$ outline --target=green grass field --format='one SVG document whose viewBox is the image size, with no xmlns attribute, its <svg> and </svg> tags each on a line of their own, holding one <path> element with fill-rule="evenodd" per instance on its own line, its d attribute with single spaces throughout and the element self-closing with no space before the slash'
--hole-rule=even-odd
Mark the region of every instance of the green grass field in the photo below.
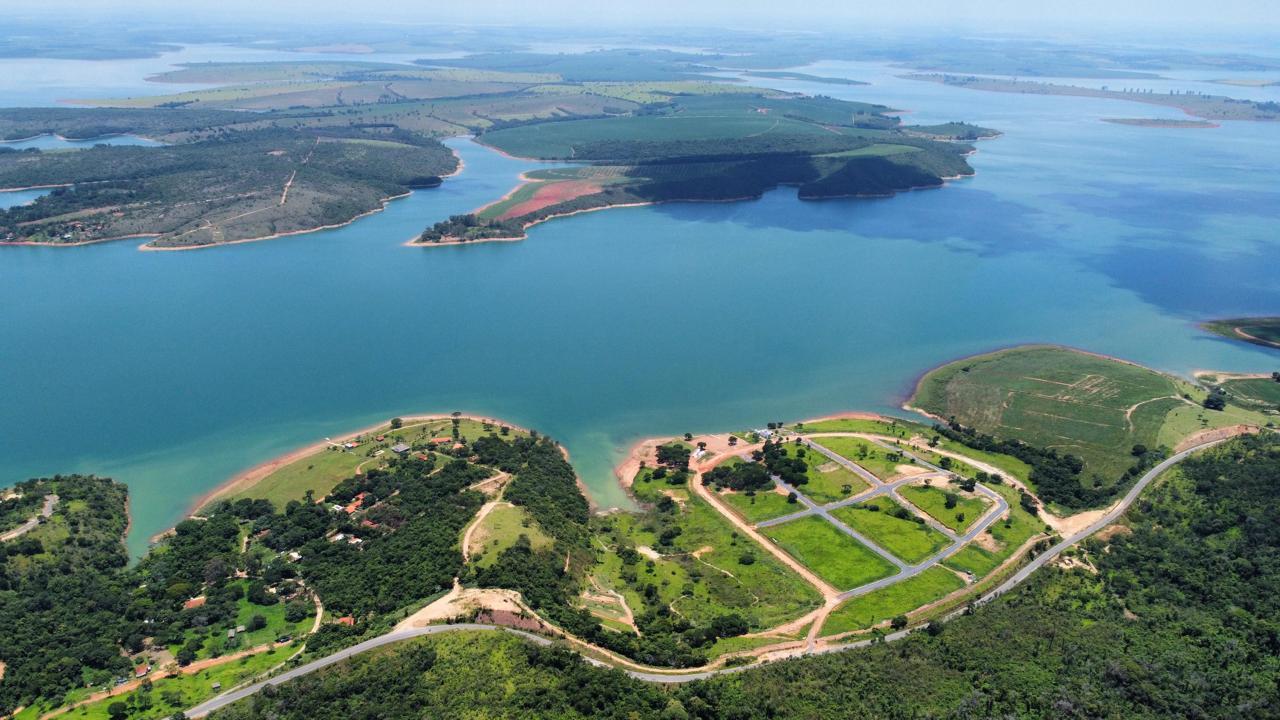
<svg viewBox="0 0 1280 720">
<path fill-rule="evenodd" d="M 977 496 L 966 497 L 954 488 L 943 489 L 935 486 L 912 485 L 899 488 L 898 492 L 907 500 L 953 531 L 959 533 L 963 533 L 982 516 L 989 504 L 985 499 Z M 946 492 L 954 492 L 958 496 L 954 508 L 946 508 Z"/>
<path fill-rule="evenodd" d="M 753 114 L 743 114 L 716 118 L 703 115 L 687 116 L 642 116 L 599 119 L 587 119 L 528 125 L 489 132 L 483 135 L 484 143 L 514 156 L 545 159 L 573 159 L 576 145 L 614 141 L 642 141 L 649 140 L 669 142 L 701 140 L 733 140 L 764 135 L 822 137 L 830 133 L 815 124 L 776 116 Z"/>
<path fill-rule="evenodd" d="M 749 522 L 754 524 L 766 520 L 786 515 L 803 509 L 803 505 L 788 502 L 786 496 L 770 491 L 759 491 L 753 495 L 737 492 L 724 492 L 719 495 L 719 499 L 727 504 L 740 514 Z"/>
<path fill-rule="evenodd" d="M 888 456 L 890 451 L 866 440 L 854 437 L 812 437 L 812 441 L 851 461 L 867 470 L 881 480 L 886 480 L 898 474 L 897 465 L 910 464 L 905 460 L 890 460 Z"/>
<path fill-rule="evenodd" d="M 1249 378 L 1231 379 L 1224 381 L 1221 385 L 1228 393 L 1237 398 L 1243 403 L 1248 403 L 1250 406 L 1275 410 L 1280 409 L 1280 382 L 1267 378 Z"/>
<path fill-rule="evenodd" d="M 888 143 L 876 143 L 869 146 L 852 150 L 824 154 L 819 157 L 845 158 L 866 157 L 884 157 L 921 151 L 921 148 L 911 146 Z"/>
<path fill-rule="evenodd" d="M 932 567 L 914 577 L 848 600 L 831 613 L 822 629 L 822 635 L 826 636 L 868 628 L 937 600 L 964 586 L 964 582 L 954 573 L 939 567 Z"/>
<path fill-rule="evenodd" d="M 866 490 L 869 486 L 867 482 L 851 471 L 817 451 L 806 449 L 805 458 L 808 464 L 807 475 L 809 482 L 799 489 L 804 495 L 821 504 L 837 501 Z"/>
<path fill-rule="evenodd" d="M 897 570 L 893 565 L 833 525 L 818 517 L 811 516 L 764 529 L 764 534 L 802 563 L 838 589 L 847 590 L 893 574 Z"/>
<path fill-rule="evenodd" d="M 832 514 L 902 560 L 912 564 L 921 562 L 947 545 L 948 538 L 928 525 L 890 515 L 891 510 L 900 506 L 886 495 L 864 503 L 835 509 Z M 876 512 L 867 508 L 872 505 L 879 507 Z"/>
<path fill-rule="evenodd" d="M 542 530 L 522 507 L 508 505 L 498 505 L 486 515 L 473 533 L 471 553 L 473 563 L 480 567 L 489 567 L 503 550 L 514 545 L 521 535 L 528 537 L 532 546 L 536 550 L 548 548 L 554 544 L 553 539 Z"/>
<path fill-rule="evenodd" d="M 1081 479 L 1100 473 L 1111 484 L 1134 462 L 1129 450 L 1137 443 L 1156 448 L 1161 427 L 1169 411 L 1178 404 L 1184 386 L 1171 377 L 1131 364 L 1058 347 L 1033 346 L 1000 351 L 951 363 L 928 373 L 920 382 L 911 404 L 941 417 L 955 417 L 960 423 L 1000 437 L 1014 437 L 1040 447 L 1049 447 L 1081 457 L 1087 465 Z"/>
<path fill-rule="evenodd" d="M 898 419 L 882 420 L 866 418 L 835 418 L 789 425 L 788 428 L 804 434 L 831 432 L 856 432 L 887 435 L 906 439 L 915 434 L 924 435 L 930 431 L 930 426 L 919 423 Z"/>
</svg>

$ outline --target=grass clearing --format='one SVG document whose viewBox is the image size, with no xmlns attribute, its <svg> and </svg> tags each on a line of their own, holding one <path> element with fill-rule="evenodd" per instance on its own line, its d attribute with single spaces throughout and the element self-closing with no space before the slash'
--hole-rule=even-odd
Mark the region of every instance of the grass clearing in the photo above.
<svg viewBox="0 0 1280 720">
<path fill-rule="evenodd" d="M 933 555 L 948 544 L 948 538 L 940 532 L 926 524 L 902 519 L 891 514 L 892 509 L 902 507 L 888 497 L 877 497 L 867 502 L 835 509 L 833 515 L 864 535 L 881 547 L 910 564 L 918 563 Z M 875 506 L 879 510 L 871 510 L 869 506 Z"/>
<path fill-rule="evenodd" d="M 921 151 L 921 148 L 911 146 L 888 143 L 876 143 L 862 148 L 820 155 L 820 157 L 843 158 L 870 157 L 884 157 Z"/>
<path fill-rule="evenodd" d="M 994 549 L 985 548 L 976 540 L 947 558 L 943 564 L 953 569 L 969 573 L 976 578 L 984 577 L 1007 559 L 1029 539 L 1044 532 L 1045 526 L 1042 520 L 1022 509 L 1019 503 L 1019 493 L 1015 488 L 1005 485 L 996 485 L 991 488 L 1004 497 L 1010 508 L 1002 519 L 995 521 L 986 531 L 994 542 Z"/>
<path fill-rule="evenodd" d="M 908 579 L 848 600 L 830 614 L 822 630 L 824 636 L 869 628 L 937 600 L 966 585 L 955 573 L 939 567 L 931 567 L 918 575 Z"/>
<path fill-rule="evenodd" d="M 739 492 L 723 492 L 718 495 L 719 499 L 731 507 L 750 523 L 757 523 L 770 519 L 783 516 L 804 509 L 801 504 L 788 502 L 787 496 L 779 494 L 770 490 L 765 490 L 751 494 Z"/>
<path fill-rule="evenodd" d="M 909 460 L 892 458 L 893 452 L 862 438 L 850 437 L 823 437 L 811 439 L 812 441 L 864 468 L 881 480 L 886 480 L 898 474 L 897 465 L 909 464 Z"/>
<path fill-rule="evenodd" d="M 498 555 L 504 550 L 514 545 L 521 535 L 527 536 L 534 551 L 550 548 L 554 543 L 553 539 L 545 533 L 533 518 L 522 507 L 510 505 L 497 505 L 485 516 L 473 532 L 469 552 L 473 563 L 480 567 L 487 567 L 497 560 Z"/>
<path fill-rule="evenodd" d="M 894 574 L 896 567 L 853 538 L 822 518 L 809 516 L 764 529 L 764 534 L 802 563 L 840 590 L 851 589 Z"/>
<path fill-rule="evenodd" d="M 978 496 L 967 496 L 957 489 L 947 490 L 932 485 L 912 485 L 900 487 L 898 491 L 905 499 L 956 533 L 963 533 L 982 516 L 989 504 L 986 500 Z M 954 507 L 946 508 L 948 492 L 956 495 Z"/>
</svg>

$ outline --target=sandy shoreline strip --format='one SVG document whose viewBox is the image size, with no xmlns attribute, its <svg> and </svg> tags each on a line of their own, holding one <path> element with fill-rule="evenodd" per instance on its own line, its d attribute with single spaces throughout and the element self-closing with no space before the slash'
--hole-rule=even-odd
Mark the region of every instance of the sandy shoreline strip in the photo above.
<svg viewBox="0 0 1280 720">
<path fill-rule="evenodd" d="M 366 434 L 387 426 L 391 417 L 375 424 L 309 444 L 268 460 L 239 473 L 197 498 L 190 506 L 187 515 L 193 514 L 209 503 L 223 496 L 239 493 L 252 487 L 278 469 L 322 450 L 331 444 L 341 444 L 358 436 Z M 528 429 L 500 419 L 463 413 L 460 419 L 491 423 L 498 426 L 506 426 L 518 431 L 529 433 Z M 399 416 L 406 425 L 410 424 L 453 419 L 452 414 L 425 414 L 427 415 Z"/>
</svg>

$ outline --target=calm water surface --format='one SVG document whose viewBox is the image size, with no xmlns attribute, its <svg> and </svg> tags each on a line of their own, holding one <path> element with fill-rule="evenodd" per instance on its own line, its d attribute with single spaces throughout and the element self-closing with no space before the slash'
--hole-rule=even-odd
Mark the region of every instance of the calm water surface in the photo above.
<svg viewBox="0 0 1280 720">
<path fill-rule="evenodd" d="M 828 62 L 805 70 L 869 80 L 867 88 L 780 82 L 779 87 L 878 101 L 909 111 L 909 123 L 965 119 L 1005 131 L 972 158 L 978 177 L 889 199 L 800 202 L 792 189 L 777 190 L 756 203 L 670 205 L 593 213 L 536 227 L 526 242 L 424 250 L 400 245 L 434 220 L 472 209 L 505 192 L 531 163 L 506 159 L 463 140 L 451 141 L 467 161 L 466 173 L 345 228 L 267 242 L 190 252 L 140 253 L 132 241 L 77 248 L 5 248 L 0 257 L 0 482 L 53 472 L 97 472 L 127 481 L 133 491 L 132 551 L 180 516 L 194 498 L 241 469 L 318 438 L 403 413 L 458 410 L 495 414 L 561 438 L 597 502 L 624 503 L 610 469 L 628 443 L 649 434 L 728 429 L 849 409 L 894 411 L 921 371 L 959 355 L 1022 342 L 1060 342 L 1126 357 L 1167 371 L 1274 369 L 1280 354 L 1214 339 L 1196 329 L 1196 320 L 1219 315 L 1280 312 L 1280 195 L 1272 175 L 1280 160 L 1280 125 L 1229 123 L 1212 132 L 1136 128 L 1100 123 L 1101 116 L 1159 116 L 1165 109 L 1104 101 L 982 93 L 896 79 L 881 66 Z"/>
</svg>

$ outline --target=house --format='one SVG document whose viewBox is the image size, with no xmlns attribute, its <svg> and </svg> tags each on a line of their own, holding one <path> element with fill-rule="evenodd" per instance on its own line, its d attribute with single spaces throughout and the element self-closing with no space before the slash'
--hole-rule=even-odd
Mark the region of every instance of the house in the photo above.
<svg viewBox="0 0 1280 720">
<path fill-rule="evenodd" d="M 202 607 L 206 602 L 206 596 L 198 596 L 189 599 L 183 603 L 183 609 L 192 609 Z"/>
<path fill-rule="evenodd" d="M 152 669 L 150 665 L 139 665 L 135 670 L 135 677 L 140 678 L 145 677 L 150 671 Z"/>
<path fill-rule="evenodd" d="M 336 623 L 341 625 L 348 626 L 354 626 L 355 624 L 354 618 L 349 615 L 339 618 L 337 618 Z"/>
<path fill-rule="evenodd" d="M 291 551 L 287 554 L 290 560 L 296 562 L 301 560 L 302 556 L 296 551 Z"/>
<path fill-rule="evenodd" d="M 212 689 L 216 691 L 220 690 L 222 686 L 220 682 L 214 682 L 211 686 Z"/>
<path fill-rule="evenodd" d="M 400 442 L 392 446 L 390 449 L 394 452 L 400 455 L 403 455 L 409 452 L 410 446 L 402 442 Z"/>
<path fill-rule="evenodd" d="M 237 625 L 235 629 L 236 633 L 242 633 L 246 631 L 246 626 L 242 625 Z"/>
<path fill-rule="evenodd" d="M 236 631 L 233 627 L 233 629 L 228 629 L 226 636 L 229 639 L 234 639 L 236 635 Z"/>
<path fill-rule="evenodd" d="M 356 495 L 350 503 L 343 508 L 346 513 L 350 514 L 360 509 L 364 500 L 367 496 L 367 492 L 361 492 Z"/>
<path fill-rule="evenodd" d="M 342 444 L 344 448 L 350 450 L 354 449 L 358 447 L 358 443 L 352 441 L 348 441 Z"/>
</svg>

